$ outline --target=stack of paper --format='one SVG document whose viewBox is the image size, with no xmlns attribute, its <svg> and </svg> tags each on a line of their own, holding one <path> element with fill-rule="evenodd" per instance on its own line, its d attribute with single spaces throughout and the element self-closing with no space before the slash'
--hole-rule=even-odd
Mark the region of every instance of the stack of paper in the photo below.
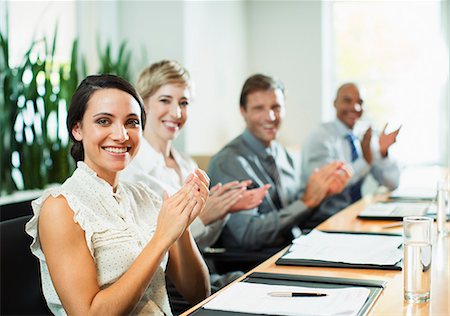
<svg viewBox="0 0 450 316">
<path fill-rule="evenodd" d="M 384 202 L 378 202 L 380 203 L 369 204 L 360 214 L 360 216 L 367 217 L 389 217 L 389 216 L 393 217 L 398 216 L 398 217 L 411 216 L 421 216 L 425 214 L 430 210 L 434 209 L 434 205 L 427 203 L 409 202 L 411 203 L 403 202 L 392 202 L 388 203 Z"/>
<path fill-rule="evenodd" d="M 401 236 L 372 235 L 366 234 L 326 233 L 316 230 L 312 230 L 308 235 L 302 236 L 294 240 L 289 252 L 282 259 L 296 259 L 315 260 L 344 263 L 357 264 L 386 265 L 393 265 L 399 262 L 402 258 L 402 252 L 399 248 L 403 241 Z"/>
<path fill-rule="evenodd" d="M 436 188 L 434 187 L 412 187 L 402 186 L 393 191 L 390 195 L 390 197 L 394 199 L 417 200 L 433 200 L 436 196 Z"/>
<path fill-rule="evenodd" d="M 370 289 L 358 287 L 338 288 L 314 288 L 293 286 L 273 285 L 260 284 L 244 282 L 238 282 L 221 291 L 219 295 L 203 306 L 206 309 L 246 313 L 272 315 L 293 315 L 297 316 L 306 315 L 357 315 L 367 299 L 370 293 Z M 283 292 L 287 293 L 298 292 L 312 292 L 325 293 L 327 296 L 315 297 L 273 297 L 268 293 L 272 292 Z"/>
</svg>

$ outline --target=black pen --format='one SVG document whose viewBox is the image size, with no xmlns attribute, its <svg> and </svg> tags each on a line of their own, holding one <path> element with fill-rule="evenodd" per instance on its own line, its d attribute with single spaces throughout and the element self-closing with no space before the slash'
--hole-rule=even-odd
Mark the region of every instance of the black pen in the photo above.
<svg viewBox="0 0 450 316">
<path fill-rule="evenodd" d="M 274 297 L 320 297 L 327 296 L 327 294 L 323 293 L 316 293 L 298 292 L 269 292 L 268 295 Z"/>
</svg>

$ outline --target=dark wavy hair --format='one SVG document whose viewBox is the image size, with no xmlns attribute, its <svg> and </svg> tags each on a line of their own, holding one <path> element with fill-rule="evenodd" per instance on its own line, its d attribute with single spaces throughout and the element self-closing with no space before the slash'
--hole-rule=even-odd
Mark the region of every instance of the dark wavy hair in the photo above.
<svg viewBox="0 0 450 316">
<path fill-rule="evenodd" d="M 67 126 L 70 138 L 73 142 L 71 149 L 71 154 L 76 162 L 84 160 L 84 150 L 82 142 L 76 140 L 72 134 L 72 130 L 76 125 L 77 123 L 81 122 L 86 111 L 89 100 L 96 91 L 103 89 L 118 89 L 131 95 L 139 104 L 141 111 L 142 128 L 145 126 L 146 116 L 142 100 L 141 98 L 132 85 L 127 81 L 120 77 L 109 74 L 101 74 L 99 75 L 92 75 L 85 78 L 79 85 L 73 95 L 71 101 L 68 111 L 67 120 Z"/>
</svg>

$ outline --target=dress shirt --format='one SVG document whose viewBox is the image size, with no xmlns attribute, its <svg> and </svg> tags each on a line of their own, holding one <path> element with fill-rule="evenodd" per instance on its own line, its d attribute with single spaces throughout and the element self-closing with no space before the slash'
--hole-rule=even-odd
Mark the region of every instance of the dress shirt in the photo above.
<svg viewBox="0 0 450 316">
<path fill-rule="evenodd" d="M 261 187 L 268 183 L 272 185 L 259 207 L 249 210 L 245 210 L 231 214 L 230 218 L 223 231 L 220 240 L 225 247 L 234 247 L 246 249 L 259 249 L 265 247 L 277 247 L 289 243 L 292 237 L 290 229 L 296 226 L 310 216 L 310 211 L 300 199 L 300 176 L 293 159 L 283 147 L 275 141 L 267 148 L 247 130 L 229 143 L 213 157 L 209 165 L 208 173 L 212 184 L 228 182 L 234 180 L 252 180 L 255 187 Z M 270 167 L 267 162 L 269 154 L 273 156 L 277 167 L 280 180 L 278 187 L 274 182 L 269 173 Z M 277 209 L 274 200 L 277 194 L 283 207 Z"/>
<path fill-rule="evenodd" d="M 147 140 L 143 139 L 141 142 L 140 148 L 136 156 L 129 165 L 121 174 L 121 178 L 125 181 L 133 182 L 142 181 L 162 197 L 164 191 L 171 195 L 177 192 L 182 186 L 187 176 L 195 171 L 197 164 L 189 157 L 179 152 L 172 147 L 171 152 L 174 159 L 180 168 L 181 176 L 172 168 L 166 166 L 164 157 L 162 153 L 156 151 Z M 200 249 L 210 246 L 217 241 L 224 225 L 225 218 L 205 226 L 201 219 L 197 217 L 190 226 L 190 230 L 196 242 Z"/>
<path fill-rule="evenodd" d="M 73 219 L 81 228 L 84 232 L 88 249 L 95 262 L 96 267 L 98 286 L 102 289 L 106 288 L 116 282 L 129 268 L 140 254 L 155 232 L 158 213 L 161 203 L 161 199 L 143 183 L 133 184 L 119 184 L 114 193 L 112 187 L 83 162 L 78 162 L 76 171 L 60 186 L 45 190 L 42 197 L 32 202 L 34 216 L 26 225 L 26 232 L 34 238 L 31 247 L 31 252 L 39 259 L 43 292 L 48 305 L 54 315 L 67 315 L 53 285 L 45 257 L 40 244 L 38 232 L 38 225 L 41 208 L 45 201 L 50 196 L 56 197 L 63 196 L 74 213 Z M 135 315 L 172 315 L 165 285 L 165 270 L 168 258 L 166 253 L 160 265 L 156 270 L 148 287 L 131 313 Z"/>
<path fill-rule="evenodd" d="M 301 152 L 302 180 L 302 184 L 306 186 L 307 180 L 315 168 L 319 168 L 333 161 L 343 161 L 352 170 L 353 174 L 345 190 L 340 194 L 334 195 L 327 198 L 323 201 L 319 207 L 319 211 L 315 213 L 311 220 L 315 222 L 307 226 L 312 227 L 349 205 L 353 202 L 350 195 L 352 186 L 359 185 L 370 173 L 379 184 L 385 186 L 390 189 L 394 189 L 398 186 L 400 173 L 397 163 L 388 157 L 383 158 L 379 151 L 378 139 L 374 136 L 372 137 L 371 146 L 373 158 L 372 165 L 369 165 L 363 157 L 360 140 L 356 139 L 354 143 L 356 148 L 358 158 L 352 161 L 352 150 L 347 137 L 354 132 L 338 119 L 337 119 L 333 121 L 321 124 L 318 129 L 312 132 L 306 140 Z"/>
</svg>

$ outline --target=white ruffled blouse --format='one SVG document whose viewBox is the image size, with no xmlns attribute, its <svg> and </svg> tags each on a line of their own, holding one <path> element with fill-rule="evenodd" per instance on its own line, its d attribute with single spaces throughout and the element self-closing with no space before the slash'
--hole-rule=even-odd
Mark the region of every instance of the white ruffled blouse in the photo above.
<svg viewBox="0 0 450 316">
<path fill-rule="evenodd" d="M 84 231 L 87 245 L 96 265 L 98 282 L 101 289 L 107 288 L 122 276 L 129 268 L 148 242 L 155 232 L 159 208 L 161 207 L 161 199 L 148 188 L 144 183 L 132 184 L 127 183 L 119 184 L 115 193 L 110 185 L 100 177 L 83 162 L 78 162 L 76 171 L 61 186 L 46 190 L 42 197 L 32 202 L 34 217 L 26 224 L 26 231 L 33 239 L 31 251 L 40 261 L 43 292 L 50 310 L 57 315 L 67 315 L 52 283 L 44 255 L 41 249 L 38 233 L 38 223 L 40 211 L 44 202 L 50 195 L 56 197 L 60 195 L 64 196 L 74 213 L 74 221 L 79 224 Z M 165 285 L 165 270 L 168 258 L 167 253 L 160 266 L 156 271 L 149 286 L 131 314 L 154 315 L 172 315 Z"/>
</svg>

